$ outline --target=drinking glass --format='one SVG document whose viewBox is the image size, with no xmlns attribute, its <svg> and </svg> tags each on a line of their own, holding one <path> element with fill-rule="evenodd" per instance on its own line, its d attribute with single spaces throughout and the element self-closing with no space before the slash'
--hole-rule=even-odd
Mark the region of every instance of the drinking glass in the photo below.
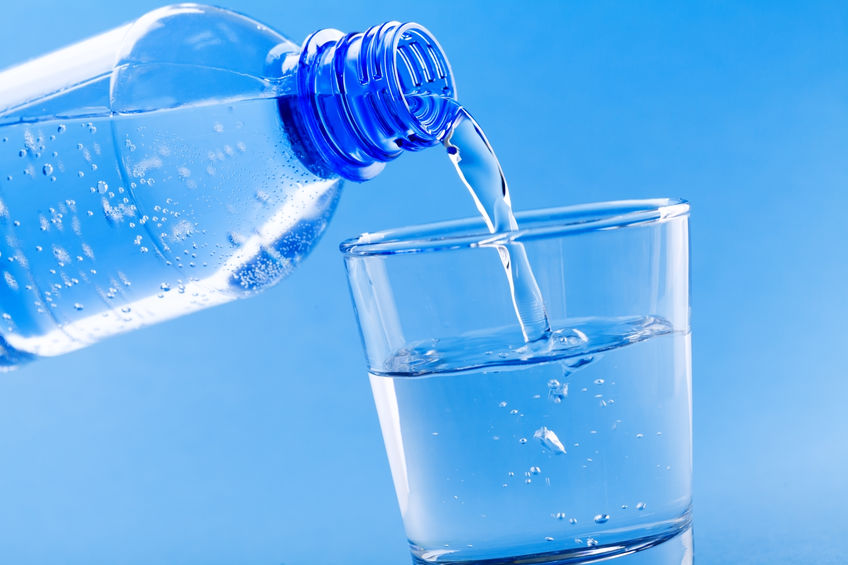
<svg viewBox="0 0 848 565">
<path fill-rule="evenodd" d="M 682 200 L 657 199 L 589 204 L 517 214 L 519 231 L 490 234 L 481 218 L 364 234 L 341 244 L 394 485 L 415 564 L 586 563 L 639 552 L 662 544 L 669 556 L 661 562 L 691 563 L 691 347 L 690 342 L 688 204 Z M 502 253 L 523 248 L 543 298 L 550 329 L 543 337 L 527 344 L 517 319 L 510 286 L 530 283 L 506 276 Z M 668 550 L 674 539 L 681 550 Z"/>
</svg>

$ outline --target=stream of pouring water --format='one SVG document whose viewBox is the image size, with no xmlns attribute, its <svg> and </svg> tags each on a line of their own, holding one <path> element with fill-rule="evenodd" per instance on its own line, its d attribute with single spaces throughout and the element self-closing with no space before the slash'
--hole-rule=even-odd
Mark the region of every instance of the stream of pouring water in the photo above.
<svg viewBox="0 0 848 565">
<path fill-rule="evenodd" d="M 507 182 L 499 163 L 491 146 L 480 127 L 465 108 L 459 107 L 450 131 L 443 142 L 460 178 L 470 192 L 491 234 L 518 230 L 518 225 L 513 214 Z M 551 332 L 541 292 L 534 276 L 523 244 L 519 242 L 508 242 L 495 245 L 507 276 L 513 305 L 526 342 L 531 342 L 547 337 Z"/>
</svg>

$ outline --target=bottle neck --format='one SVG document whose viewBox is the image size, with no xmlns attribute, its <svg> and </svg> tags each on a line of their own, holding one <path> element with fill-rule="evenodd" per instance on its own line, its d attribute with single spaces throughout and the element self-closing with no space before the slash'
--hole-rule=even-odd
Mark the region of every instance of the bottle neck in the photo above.
<svg viewBox="0 0 848 565">
<path fill-rule="evenodd" d="M 321 30 L 307 38 L 300 53 L 287 57 L 283 63 L 283 73 L 294 71 L 297 77 L 297 95 L 292 108 L 298 115 L 299 128 L 330 170 L 350 180 L 368 180 L 380 172 L 386 163 L 406 151 L 415 151 L 435 145 L 447 134 L 454 117 L 456 90 L 447 58 L 436 40 L 424 27 L 414 23 L 389 22 L 371 28 L 363 33 L 344 34 L 332 29 Z"/>
</svg>

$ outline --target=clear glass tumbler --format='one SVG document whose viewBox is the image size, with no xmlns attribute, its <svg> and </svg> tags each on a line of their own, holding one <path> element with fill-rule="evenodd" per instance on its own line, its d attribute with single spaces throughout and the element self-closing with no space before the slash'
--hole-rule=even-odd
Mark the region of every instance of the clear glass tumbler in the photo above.
<svg viewBox="0 0 848 565">
<path fill-rule="evenodd" d="M 691 356 L 690 352 L 688 204 L 681 200 L 657 199 L 584 205 L 518 214 L 519 232 L 489 234 L 482 220 L 463 220 L 361 235 L 342 244 L 352 296 L 364 344 L 371 383 L 401 511 L 415 564 L 587 563 L 640 551 L 673 539 L 688 539 L 677 563 L 691 561 Z M 544 300 L 551 331 L 539 340 L 525 344 L 498 249 L 523 245 Z"/>
</svg>

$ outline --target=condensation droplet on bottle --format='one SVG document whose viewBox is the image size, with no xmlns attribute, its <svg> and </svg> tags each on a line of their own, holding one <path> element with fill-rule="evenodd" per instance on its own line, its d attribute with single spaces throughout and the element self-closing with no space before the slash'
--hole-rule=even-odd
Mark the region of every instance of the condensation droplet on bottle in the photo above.
<svg viewBox="0 0 848 565">
<path fill-rule="evenodd" d="M 501 408 L 505 408 L 507 406 L 507 402 L 505 401 L 503 401 L 498 404 L 498 406 Z"/>
<path fill-rule="evenodd" d="M 636 509 L 640 511 L 641 511 L 645 510 L 646 506 L 647 506 L 645 502 L 638 502 L 636 505 Z"/>
<path fill-rule="evenodd" d="M 566 518 L 566 514 L 562 512 L 559 512 L 554 515 L 554 517 L 558 520 L 563 520 Z"/>
<path fill-rule="evenodd" d="M 589 547 L 593 547 L 598 545 L 598 541 L 596 539 L 589 537 L 591 538 L 587 538 L 586 543 L 587 546 Z"/>
<path fill-rule="evenodd" d="M 162 282 L 160 285 L 160 289 L 161 289 L 166 292 L 171 290 L 171 286 L 166 282 Z"/>
<path fill-rule="evenodd" d="M 27 154 L 27 150 L 25 149 L 21 149 L 18 153 L 19 157 L 25 157 Z"/>
<path fill-rule="evenodd" d="M 529 472 L 534 475 L 537 475 L 541 473 L 541 471 L 540 467 L 536 466 L 532 466 L 531 468 L 530 466 Z"/>
<path fill-rule="evenodd" d="M 521 444 L 525 444 L 527 443 L 527 439 L 522 437 L 522 438 L 519 439 L 519 443 Z"/>
<path fill-rule="evenodd" d="M 595 385 L 600 385 L 604 384 L 605 380 L 601 378 L 598 378 L 593 381 Z"/>
<path fill-rule="evenodd" d="M 74 304 L 74 308 L 78 311 L 80 311 L 84 309 L 84 306 L 80 303 L 78 302 Z"/>
<path fill-rule="evenodd" d="M 108 184 L 104 181 L 100 180 L 97 184 L 97 191 L 98 193 L 103 194 L 107 192 L 108 188 Z"/>
<path fill-rule="evenodd" d="M 50 176 L 53 172 L 53 166 L 49 163 L 45 163 L 42 168 L 42 173 L 46 176 Z"/>
<path fill-rule="evenodd" d="M 66 131 L 66 127 L 64 124 L 60 124 L 57 128 L 57 132 L 60 133 L 60 134 L 65 132 Z"/>
<path fill-rule="evenodd" d="M 599 514 L 594 517 L 594 522 L 598 524 L 602 524 L 607 522 L 609 520 L 610 516 L 607 514 Z"/>
<path fill-rule="evenodd" d="M 551 542 L 555 540 L 554 539 L 553 537 L 547 536 L 546 538 L 545 536 L 545 541 Z"/>
<path fill-rule="evenodd" d="M 575 518 L 573 517 L 569 519 L 569 523 L 573 525 L 576 525 L 578 522 L 579 521 Z"/>
</svg>

